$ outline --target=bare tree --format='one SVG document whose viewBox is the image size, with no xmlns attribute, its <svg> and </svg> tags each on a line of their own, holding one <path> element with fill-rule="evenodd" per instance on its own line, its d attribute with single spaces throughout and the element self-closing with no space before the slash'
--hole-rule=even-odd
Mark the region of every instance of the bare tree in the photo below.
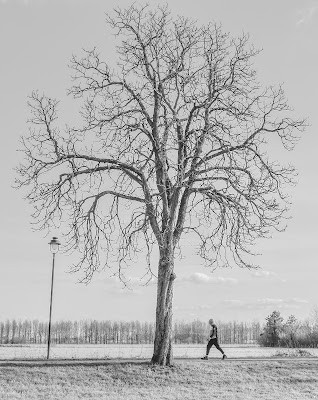
<svg viewBox="0 0 318 400">
<path fill-rule="evenodd" d="M 199 255 L 212 267 L 237 264 L 241 267 L 251 267 L 248 259 L 254 239 L 267 236 L 272 229 L 281 229 L 287 203 L 282 190 L 283 185 L 292 181 L 294 170 L 269 161 L 266 152 L 268 142 L 277 137 L 286 149 L 291 149 L 297 139 L 294 133 L 304 128 L 304 120 L 292 120 L 282 87 L 262 87 L 258 82 L 251 62 L 259 52 L 249 45 L 248 35 L 233 39 L 216 25 L 199 26 L 190 19 L 172 16 L 166 5 L 153 9 L 134 5 L 126 9 L 116 9 L 106 20 L 122 40 L 117 48 L 118 62 L 112 70 L 96 49 L 85 51 L 82 58 L 72 57 L 73 83 L 70 94 L 81 101 L 82 126 L 78 128 L 66 127 L 62 132 L 57 126 L 57 101 L 34 92 L 29 102 L 33 115 L 29 137 L 23 138 L 25 161 L 19 168 L 18 186 L 30 186 L 27 198 L 35 207 L 34 218 L 40 228 L 48 228 L 58 221 L 69 222 L 67 249 L 79 249 L 81 257 L 75 269 L 83 271 L 87 282 L 98 268 L 116 263 L 118 276 L 124 281 L 123 268 L 140 250 L 146 250 L 150 276 L 150 256 L 155 246 L 158 250 L 156 329 L 152 362 L 168 366 L 172 361 L 171 335 L 175 253 L 182 234 L 191 233 L 200 239 Z"/>
<path fill-rule="evenodd" d="M 285 323 L 284 322 L 283 331 L 284 334 L 283 339 L 284 341 L 288 347 L 298 347 L 297 338 L 297 333 L 300 329 L 301 325 L 301 323 L 299 320 L 298 321 L 294 315 L 290 315 Z"/>
</svg>

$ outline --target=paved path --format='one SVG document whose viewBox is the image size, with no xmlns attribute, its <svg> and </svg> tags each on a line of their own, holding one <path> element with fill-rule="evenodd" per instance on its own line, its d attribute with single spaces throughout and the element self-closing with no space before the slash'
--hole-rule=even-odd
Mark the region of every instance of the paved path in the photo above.
<svg viewBox="0 0 318 400">
<path fill-rule="evenodd" d="M 48 360 L 44 359 L 30 359 L 24 360 L 20 359 L 8 360 L 0 360 L 0 367 L 11 366 L 73 366 L 84 365 L 89 366 L 119 364 L 149 364 L 151 359 L 131 359 L 115 358 L 113 359 L 52 359 Z M 211 358 L 208 360 L 203 360 L 196 358 L 175 358 L 175 361 L 196 362 L 208 363 L 219 362 L 256 362 L 291 361 L 303 361 L 318 362 L 318 357 L 262 357 L 256 358 L 228 358 L 225 360 L 218 358 Z"/>
</svg>

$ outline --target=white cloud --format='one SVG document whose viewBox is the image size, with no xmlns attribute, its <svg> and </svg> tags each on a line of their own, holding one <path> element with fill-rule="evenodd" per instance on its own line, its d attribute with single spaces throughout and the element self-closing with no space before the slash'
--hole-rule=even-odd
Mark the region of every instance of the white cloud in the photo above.
<svg viewBox="0 0 318 400">
<path fill-rule="evenodd" d="M 125 277 L 125 279 L 123 283 L 117 276 L 111 276 L 113 277 L 106 278 L 104 281 L 104 285 L 105 285 L 109 288 L 106 290 L 110 291 L 115 294 L 130 295 L 136 295 L 141 294 L 141 290 L 140 279 L 136 278 L 129 277 Z"/>
<path fill-rule="evenodd" d="M 224 300 L 223 303 L 226 307 L 233 308 L 239 308 L 243 307 L 246 303 L 244 301 L 240 300 L 233 299 L 231 300 Z"/>
<path fill-rule="evenodd" d="M 308 304 L 308 300 L 297 298 L 288 298 L 284 299 L 280 298 L 263 298 L 259 299 L 256 299 L 253 301 L 235 300 L 237 299 L 229 300 L 224 300 L 223 303 L 227 308 L 242 308 L 252 310 L 268 309 L 272 310 L 277 309 L 277 310 L 286 309 L 299 309 L 302 305 Z"/>
<path fill-rule="evenodd" d="M 255 269 L 257 270 L 252 270 L 250 271 L 250 275 L 254 278 L 262 279 L 266 279 L 277 280 L 281 282 L 286 282 L 286 280 L 279 277 L 278 274 L 275 273 L 271 271 L 259 269 Z"/>
<path fill-rule="evenodd" d="M 30 4 L 31 0 L 21 0 L 17 3 L 22 3 L 23 5 L 28 6 Z M 5 4 L 12 2 L 17 2 L 14 0 L 0 0 L 0 3 Z"/>
<path fill-rule="evenodd" d="M 309 23 L 312 19 L 316 12 L 318 8 L 318 4 L 317 3 L 313 3 L 311 6 L 303 9 L 299 10 L 299 13 L 300 17 L 296 24 L 298 26 Z"/>
<path fill-rule="evenodd" d="M 215 311 L 215 306 L 212 304 L 195 304 L 191 305 L 184 305 L 174 306 L 174 315 L 176 319 L 180 319 L 188 321 L 193 321 L 199 319 L 208 321 L 208 319 L 214 316 L 212 311 Z"/>
<path fill-rule="evenodd" d="M 228 283 L 233 284 L 237 283 L 237 280 L 233 278 L 227 278 L 220 276 L 209 276 L 203 273 L 196 272 L 188 276 L 185 276 L 178 278 L 178 276 L 176 282 L 188 282 L 198 284 L 224 284 Z"/>
<path fill-rule="evenodd" d="M 253 270 L 252 272 L 251 270 L 251 275 L 255 277 L 260 278 L 264 277 L 266 278 L 271 277 L 275 275 L 276 275 L 276 274 L 270 271 L 262 270 Z"/>
<path fill-rule="evenodd" d="M 174 309 L 175 311 L 179 311 L 196 312 L 203 310 L 210 310 L 211 308 L 211 306 L 206 304 L 194 304 L 196 305 L 186 306 L 175 306 Z"/>
</svg>

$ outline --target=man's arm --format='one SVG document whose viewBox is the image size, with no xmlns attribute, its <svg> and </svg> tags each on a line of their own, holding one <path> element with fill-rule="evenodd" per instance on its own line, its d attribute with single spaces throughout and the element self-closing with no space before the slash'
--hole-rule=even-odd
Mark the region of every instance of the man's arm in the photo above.
<svg viewBox="0 0 318 400">
<path fill-rule="evenodd" d="M 212 326 L 212 328 L 210 334 L 210 338 L 217 338 L 217 327 L 214 323 Z"/>
</svg>

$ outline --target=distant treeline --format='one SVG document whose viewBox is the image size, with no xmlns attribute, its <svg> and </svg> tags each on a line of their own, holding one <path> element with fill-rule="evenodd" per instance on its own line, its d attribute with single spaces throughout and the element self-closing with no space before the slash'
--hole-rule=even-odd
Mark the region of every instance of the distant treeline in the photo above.
<svg viewBox="0 0 318 400">
<path fill-rule="evenodd" d="M 272 312 L 262 325 L 258 322 L 247 323 L 234 321 L 230 322 L 217 321 L 219 341 L 223 344 L 259 344 L 263 346 L 300 347 L 318 347 L 318 310 L 315 310 L 313 317 L 304 321 L 299 321 L 292 314 L 285 321 L 278 311 Z M 57 344 L 152 344 L 154 340 L 155 325 L 151 322 L 129 321 L 112 321 L 83 320 L 79 321 L 57 321 L 52 324 L 51 337 L 51 342 Z M 0 322 L 0 344 L 45 344 L 48 340 L 48 323 L 37 320 L 30 320 L 18 321 L 14 319 Z M 173 329 L 173 340 L 175 344 L 205 344 L 209 335 L 209 327 L 207 322 L 196 320 L 191 322 L 175 321 Z"/>
<path fill-rule="evenodd" d="M 51 342 L 58 344 L 150 344 L 154 342 L 154 337 L 155 327 L 154 323 L 134 321 L 127 322 L 121 321 L 110 321 L 82 320 L 80 321 L 60 321 L 52 323 L 51 336 Z M 30 320 L 18 321 L 14 319 L 0 322 L 0 344 L 43 344 L 47 342 L 48 338 L 48 323 L 37 320 Z M 220 342 L 227 344 L 242 344 L 255 343 L 259 337 L 261 332 L 261 327 L 258 322 L 252 323 L 234 322 L 218 322 L 218 331 Z M 209 328 L 207 323 L 198 320 L 191 322 L 187 322 L 179 321 L 175 322 L 173 331 L 174 343 L 179 344 L 197 344 L 206 343 L 209 333 Z"/>
</svg>

